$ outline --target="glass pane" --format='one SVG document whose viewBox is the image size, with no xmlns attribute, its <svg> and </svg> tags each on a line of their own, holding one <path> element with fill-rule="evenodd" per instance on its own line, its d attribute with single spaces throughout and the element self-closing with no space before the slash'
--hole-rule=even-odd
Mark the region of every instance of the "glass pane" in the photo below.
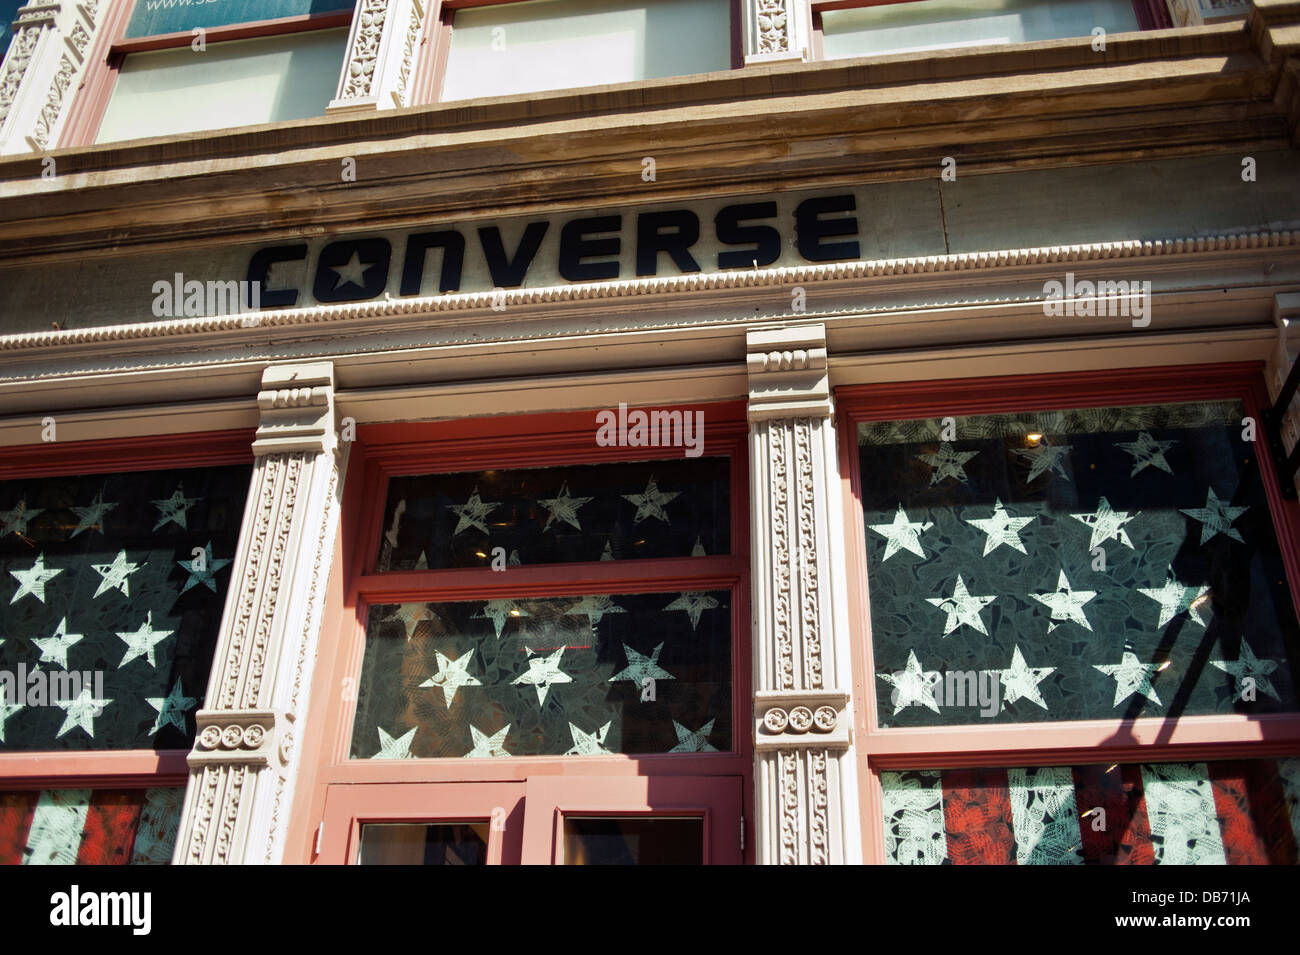
<svg viewBox="0 0 1300 955">
<path fill-rule="evenodd" d="M 105 790 L 73 789 L 0 793 L 0 864 L 165 865 L 170 863 L 182 808 L 183 789 L 170 787 L 132 790 Z"/>
<path fill-rule="evenodd" d="M 246 40 L 212 43 L 199 55 L 188 47 L 130 54 L 125 59 L 99 129 L 96 142 L 100 143 L 321 116 L 335 93 L 349 30 L 341 28 Z"/>
<path fill-rule="evenodd" d="M 249 483 L 250 466 L 242 466 L 45 478 L 0 483 L 0 747 L 0 752 L 26 750 L 189 748 L 194 738 L 194 712 L 205 695 Z"/>
<path fill-rule="evenodd" d="M 882 726 L 902 726 L 1295 711 L 1298 626 L 1252 442 L 1243 440 L 1243 408 L 1236 401 L 1143 406 L 862 424 L 859 434 L 878 719 Z"/>
<path fill-rule="evenodd" d="M 1300 758 L 1199 763 L 906 771 L 881 773 L 886 860 L 890 864 L 1279 864 L 1296 865 L 1300 820 Z"/>
<path fill-rule="evenodd" d="M 625 817 L 564 817 L 564 859 L 566 865 L 703 865 L 703 818 Z"/>
<path fill-rule="evenodd" d="M 729 69 L 731 64 L 731 0 L 537 0 L 456 11 L 442 100 L 451 100 L 623 82 Z"/>
<path fill-rule="evenodd" d="M 523 599 L 375 606 L 370 611 L 351 747 L 352 758 L 468 757 L 729 751 L 732 745 L 730 592 L 716 591 Z"/>
<path fill-rule="evenodd" d="M 391 478 L 389 486 L 377 567 L 378 571 L 475 567 L 505 569 L 508 565 L 729 554 L 730 494 L 728 458 L 697 458 L 567 467 L 506 470 Z"/>
<path fill-rule="evenodd" d="M 434 823 L 362 824 L 358 863 L 362 865 L 486 865 L 490 822 L 486 821 L 471 823 Z"/>
<path fill-rule="evenodd" d="M 1101 27 L 1109 33 L 1138 30 L 1139 26 L 1131 0 L 954 0 L 923 0 L 912 2 L 822 12 L 825 56 L 833 58 L 1090 36 L 1094 28 Z"/>
<path fill-rule="evenodd" d="M 258 21 L 323 14 L 352 8 L 346 0 L 227 0 L 219 3 L 181 2 L 174 0 L 140 0 L 135 5 L 125 33 L 126 38 L 153 36 Z"/>
<path fill-rule="evenodd" d="M 2 60 L 12 39 L 13 34 L 12 23 L 17 17 L 17 9 L 27 1 L 25 0 L 0 0 L 0 60 Z"/>
</svg>

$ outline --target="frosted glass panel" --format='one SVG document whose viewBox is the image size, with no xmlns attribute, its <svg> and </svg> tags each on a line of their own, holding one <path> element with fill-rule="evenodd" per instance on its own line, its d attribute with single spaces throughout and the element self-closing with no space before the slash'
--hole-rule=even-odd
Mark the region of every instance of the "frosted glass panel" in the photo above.
<svg viewBox="0 0 1300 955">
<path fill-rule="evenodd" d="M 197 52 L 188 47 L 127 55 L 99 130 L 98 143 L 307 118 L 322 115 L 336 90 L 349 30 L 340 28 L 283 36 L 208 44 L 205 52 Z"/>
<path fill-rule="evenodd" d="M 450 100 L 615 83 L 729 69 L 731 62 L 730 0 L 537 0 L 525 3 L 459 10 L 455 17 L 442 100 Z"/>
<path fill-rule="evenodd" d="M 1102 27 L 1109 33 L 1139 30 L 1131 0 L 923 0 L 880 6 L 822 12 L 822 20 L 825 56 L 832 58 L 1089 36 L 1095 27 Z"/>
</svg>

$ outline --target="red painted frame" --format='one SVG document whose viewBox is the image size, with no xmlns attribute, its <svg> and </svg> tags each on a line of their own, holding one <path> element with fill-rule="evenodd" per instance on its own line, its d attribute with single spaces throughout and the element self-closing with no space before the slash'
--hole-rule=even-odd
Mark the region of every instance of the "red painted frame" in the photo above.
<svg viewBox="0 0 1300 955">
<path fill-rule="evenodd" d="M 61 149 L 93 145 L 123 62 L 127 54 L 188 46 L 194 38 L 190 32 L 184 32 L 126 39 L 125 34 L 136 0 L 113 0 L 89 57 L 58 144 Z M 340 0 L 340 10 L 206 28 L 205 42 L 215 42 L 276 36 L 350 25 L 355 9 L 346 6 L 346 0 Z"/>
<path fill-rule="evenodd" d="M 632 561 L 606 561 L 515 567 L 502 575 L 483 568 L 375 573 L 388 480 L 391 476 L 677 458 L 682 450 L 667 448 L 600 447 L 595 444 L 595 411 L 361 426 L 351 447 L 335 563 L 325 607 L 323 641 L 334 653 L 322 652 L 314 678 L 299 790 L 291 820 L 286 859 L 327 864 L 338 856 L 314 853 L 316 825 L 330 814 L 336 788 L 361 784 L 413 784 L 522 783 L 536 777 L 563 775 L 610 793 L 609 813 L 620 812 L 619 777 L 690 777 L 744 780 L 742 812 L 750 818 L 753 750 L 750 727 L 748 428 L 743 401 L 674 407 L 705 414 L 703 455 L 730 457 L 731 555 Z M 589 756 L 526 756 L 498 759 L 349 760 L 355 701 L 346 699 L 361 667 L 369 605 L 418 599 L 455 600 L 498 597 L 559 596 L 597 592 L 626 593 L 727 588 L 732 592 L 733 752 L 716 753 Z"/>
<path fill-rule="evenodd" d="M 252 463 L 253 429 L 74 442 L 55 442 L 6 448 L 0 463 L 0 481 L 37 477 L 202 467 Z M 78 787 L 123 788 L 184 785 L 188 779 L 187 750 L 61 751 L 0 753 L 0 789 L 17 790 Z"/>
<path fill-rule="evenodd" d="M 869 594 L 857 430 L 859 422 L 1203 400 L 1241 399 L 1246 414 L 1260 421 L 1269 403 L 1261 362 L 1000 377 L 842 387 L 836 390 L 850 597 L 849 601 L 858 765 L 865 861 L 884 862 L 879 772 L 904 769 L 1052 765 L 1161 760 L 1203 760 L 1300 754 L 1300 714 L 1201 716 L 1001 725 L 880 729 L 876 718 L 877 692 L 871 641 Z M 1282 498 L 1265 440 L 1255 446 L 1293 600 L 1300 606 L 1300 505 Z"/>
<path fill-rule="evenodd" d="M 426 33 L 432 40 L 417 88 L 422 96 L 412 104 L 422 104 L 441 101 L 455 16 L 458 10 L 523 2 L 527 0 L 431 0 L 438 8 L 429 12 Z M 738 69 L 744 66 L 742 0 L 730 0 L 731 20 L 730 69 Z"/>
<path fill-rule="evenodd" d="M 808 0 L 811 6 L 812 40 L 812 56 L 815 61 L 825 60 L 824 39 L 821 17 L 822 12 L 920 1 L 918 0 Z M 1140 31 L 1146 31 L 1173 28 L 1173 23 L 1164 0 L 1131 0 Z"/>
</svg>

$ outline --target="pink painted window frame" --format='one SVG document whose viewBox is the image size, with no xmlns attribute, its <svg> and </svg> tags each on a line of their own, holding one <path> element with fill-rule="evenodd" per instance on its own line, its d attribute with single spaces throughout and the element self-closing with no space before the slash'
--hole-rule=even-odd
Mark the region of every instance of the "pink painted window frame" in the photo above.
<svg viewBox="0 0 1300 955">
<path fill-rule="evenodd" d="M 870 629 L 869 580 L 866 571 L 866 535 L 862 512 L 856 426 L 859 422 L 1087 407 L 1239 398 L 1257 422 L 1269 405 L 1261 361 L 1223 364 L 998 377 L 843 387 L 836 389 L 846 541 L 854 696 L 859 702 L 854 714 L 865 860 L 876 864 L 884 861 L 880 772 L 901 770 L 1260 758 L 1300 754 L 1300 714 L 1202 716 L 1003 725 L 880 729 L 876 716 L 878 690 Z M 1266 443 L 1261 437 L 1255 446 L 1293 600 L 1300 605 L 1300 504 L 1282 498 Z"/>
</svg>

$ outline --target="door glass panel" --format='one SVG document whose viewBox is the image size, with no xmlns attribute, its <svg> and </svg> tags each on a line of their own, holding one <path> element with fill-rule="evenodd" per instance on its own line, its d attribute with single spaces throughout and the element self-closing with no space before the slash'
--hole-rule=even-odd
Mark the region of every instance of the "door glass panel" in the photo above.
<svg viewBox="0 0 1300 955">
<path fill-rule="evenodd" d="M 577 817 L 565 816 L 564 821 L 564 859 L 566 865 L 703 865 L 703 819 L 698 817 L 675 818 L 655 817 Z"/>
<path fill-rule="evenodd" d="M 444 823 L 375 823 L 362 825 L 358 863 L 364 865 L 486 865 L 490 822 L 485 820 L 476 822 Z"/>
</svg>

